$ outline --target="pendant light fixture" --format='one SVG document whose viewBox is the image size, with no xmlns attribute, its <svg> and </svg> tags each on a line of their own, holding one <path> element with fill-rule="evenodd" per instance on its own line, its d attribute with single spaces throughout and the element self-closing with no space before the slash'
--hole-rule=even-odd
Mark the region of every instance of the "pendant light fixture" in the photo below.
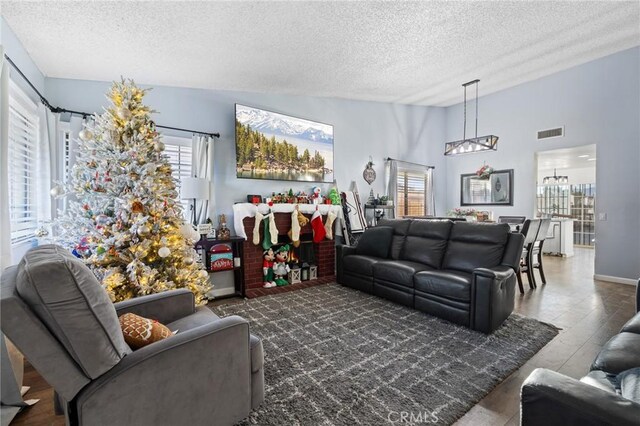
<svg viewBox="0 0 640 426">
<path fill-rule="evenodd" d="M 567 184 L 568 182 L 568 176 L 558 176 L 556 172 L 556 169 L 554 167 L 554 175 L 552 176 L 547 176 L 543 178 L 543 184 Z"/>
<path fill-rule="evenodd" d="M 445 143 L 445 151 L 444 155 L 454 155 L 468 153 L 488 151 L 497 151 L 497 146 L 498 136 L 490 135 L 478 137 L 478 84 L 480 80 L 477 79 L 463 84 L 464 90 L 464 123 L 463 138 L 464 139 Z M 476 85 L 476 94 L 475 99 L 476 103 L 475 112 L 475 137 L 466 139 L 467 97 L 467 87 L 471 85 Z"/>
</svg>

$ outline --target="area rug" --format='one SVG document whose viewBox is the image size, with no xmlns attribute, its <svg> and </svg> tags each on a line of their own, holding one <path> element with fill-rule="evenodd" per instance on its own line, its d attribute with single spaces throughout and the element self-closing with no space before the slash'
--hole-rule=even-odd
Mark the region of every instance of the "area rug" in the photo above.
<svg viewBox="0 0 640 426">
<path fill-rule="evenodd" d="M 398 423 L 405 416 L 404 423 L 451 424 L 465 413 L 511 373 L 521 366 L 558 333 L 556 327 L 514 314 L 493 334 L 485 335 L 386 300 L 334 284 L 328 284 L 282 294 L 251 299 L 242 303 L 213 307 L 219 316 L 240 315 L 250 322 L 251 332 L 262 339 L 265 353 L 265 402 L 241 424 L 276 425 L 378 425 Z"/>
</svg>

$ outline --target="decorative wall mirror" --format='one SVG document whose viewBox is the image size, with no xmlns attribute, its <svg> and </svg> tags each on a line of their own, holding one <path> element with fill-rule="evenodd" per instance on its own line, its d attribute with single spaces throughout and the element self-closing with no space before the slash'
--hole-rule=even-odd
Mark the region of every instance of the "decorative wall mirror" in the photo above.
<svg viewBox="0 0 640 426">
<path fill-rule="evenodd" d="M 474 173 L 461 175 L 461 206 L 480 205 L 513 205 L 513 169 L 493 171 L 490 175 L 480 177 Z"/>
</svg>

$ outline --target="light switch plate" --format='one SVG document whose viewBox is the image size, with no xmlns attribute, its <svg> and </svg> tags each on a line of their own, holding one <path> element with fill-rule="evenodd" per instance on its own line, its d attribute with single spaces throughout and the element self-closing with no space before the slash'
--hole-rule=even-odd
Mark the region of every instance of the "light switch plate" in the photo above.
<svg viewBox="0 0 640 426">
<path fill-rule="evenodd" d="M 599 213 L 598 215 L 598 219 L 601 221 L 606 221 L 607 219 L 607 214 L 605 213 Z"/>
</svg>

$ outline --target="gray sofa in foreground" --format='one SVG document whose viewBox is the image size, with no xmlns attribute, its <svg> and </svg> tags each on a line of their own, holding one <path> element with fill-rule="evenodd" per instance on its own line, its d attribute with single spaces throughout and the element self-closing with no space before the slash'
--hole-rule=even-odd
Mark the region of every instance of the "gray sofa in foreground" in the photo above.
<svg viewBox="0 0 640 426">
<path fill-rule="evenodd" d="M 1 331 L 18 347 L 33 366 L 55 390 L 69 425 L 158 425 L 162 424 L 227 425 L 240 421 L 264 400 L 263 354 L 261 340 L 250 335 L 248 322 L 237 316 L 219 318 L 206 307 L 195 308 L 193 294 L 187 290 L 178 290 L 136 298 L 113 305 L 92 272 L 81 262 L 59 246 L 45 245 L 29 251 L 19 264 L 3 271 L 1 279 Z M 125 343 L 117 316 L 127 312 L 156 319 L 178 333 L 168 338 L 134 351 Z"/>
</svg>

